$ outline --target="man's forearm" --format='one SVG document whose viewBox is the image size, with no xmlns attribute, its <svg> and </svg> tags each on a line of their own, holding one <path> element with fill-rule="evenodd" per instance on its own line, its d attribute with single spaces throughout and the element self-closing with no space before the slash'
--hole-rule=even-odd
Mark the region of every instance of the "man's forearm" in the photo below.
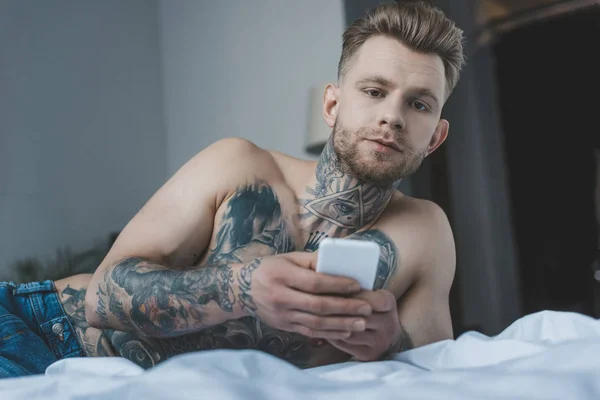
<svg viewBox="0 0 600 400">
<path fill-rule="evenodd" d="M 197 267 L 186 270 L 172 270 L 158 264 L 136 258 L 129 258 L 120 262 L 106 272 L 98 284 L 95 303 L 85 311 L 89 324 L 96 327 L 139 332 L 147 336 L 158 337 L 171 337 L 193 332 L 253 313 L 256 309 L 251 294 L 251 273 L 260 265 L 260 259 L 248 264 L 230 264 L 215 266 Z"/>
</svg>

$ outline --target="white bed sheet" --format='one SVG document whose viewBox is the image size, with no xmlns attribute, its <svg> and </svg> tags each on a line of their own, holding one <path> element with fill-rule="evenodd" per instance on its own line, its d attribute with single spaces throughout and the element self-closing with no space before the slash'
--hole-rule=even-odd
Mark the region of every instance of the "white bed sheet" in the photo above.
<svg viewBox="0 0 600 400">
<path fill-rule="evenodd" d="M 399 354 L 393 361 L 365 363 L 352 362 L 304 370 L 300 370 L 285 362 L 260 352 L 216 350 L 188 354 L 175 357 L 148 371 L 143 370 L 128 360 L 117 358 L 84 358 L 61 360 L 50 366 L 44 375 L 0 380 L 0 400 L 42 399 L 46 400 L 91 399 L 316 399 L 333 400 L 368 399 L 600 399 L 600 320 L 574 313 L 545 311 L 521 318 L 497 336 L 490 337 L 473 332 L 466 333 L 457 339 L 440 342 Z"/>
</svg>

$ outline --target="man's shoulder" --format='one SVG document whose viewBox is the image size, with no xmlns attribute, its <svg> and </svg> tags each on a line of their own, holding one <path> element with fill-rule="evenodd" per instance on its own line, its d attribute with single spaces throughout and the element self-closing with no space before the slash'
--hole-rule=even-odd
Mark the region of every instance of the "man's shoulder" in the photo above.
<svg viewBox="0 0 600 400">
<path fill-rule="evenodd" d="M 215 169 L 214 174 L 232 174 L 242 180 L 249 180 L 251 177 L 261 179 L 267 179 L 276 176 L 280 174 L 280 168 L 276 160 L 271 151 L 260 147 L 256 144 L 248 139 L 237 137 L 231 137 L 218 140 L 198 153 L 195 157 L 204 159 L 209 158 L 214 161 Z"/>
<path fill-rule="evenodd" d="M 278 151 L 263 148 L 251 141 L 243 138 L 232 137 L 218 140 L 203 150 L 195 156 L 199 161 L 191 160 L 192 164 L 196 164 L 194 171 L 210 169 L 210 179 L 219 180 L 217 200 L 224 200 L 241 186 L 259 182 L 266 184 L 279 191 L 285 191 L 296 186 L 308 178 L 307 175 L 310 170 L 311 162 L 293 157 Z"/>
<path fill-rule="evenodd" d="M 268 156 L 268 152 L 258 146 L 253 142 L 247 139 L 238 137 L 229 137 L 227 138 L 219 139 L 198 153 L 196 157 L 207 155 L 214 157 L 223 162 L 227 162 L 236 161 L 241 164 L 248 162 L 255 162 Z"/>
<path fill-rule="evenodd" d="M 268 180 L 272 179 L 283 178 L 287 181 L 294 181 L 305 178 L 305 172 L 311 169 L 314 165 L 315 161 L 301 159 L 276 150 L 261 147 L 249 140 L 241 138 L 227 138 L 219 140 L 212 146 L 219 147 L 219 152 L 228 153 L 226 157 L 228 157 L 233 160 L 238 160 L 237 164 L 237 168 L 245 171 L 251 172 L 259 178 Z"/>
<path fill-rule="evenodd" d="M 436 265 L 439 259 L 444 259 L 449 269 L 454 270 L 455 244 L 452 229 L 446 213 L 439 205 L 432 201 L 408 196 L 398 193 L 393 197 L 377 225 L 379 229 L 386 233 L 396 245 L 400 253 L 404 255 L 404 261 L 420 269 L 423 265 Z"/>
<path fill-rule="evenodd" d="M 437 243 L 440 248 L 454 247 L 454 241 L 453 234 L 449 219 L 445 211 L 436 203 L 429 200 L 399 194 L 394 196 L 390 204 L 390 211 L 388 215 L 390 228 L 398 231 L 398 234 L 404 236 L 408 235 L 420 238 L 420 247 L 422 246 L 426 252 L 431 252 L 432 243 Z"/>
<path fill-rule="evenodd" d="M 423 252 L 428 253 L 439 244 L 445 247 L 454 245 L 452 232 L 448 218 L 443 209 L 436 203 L 428 200 L 407 196 L 397 191 L 393 196 L 383 213 L 371 229 L 377 230 L 383 233 L 397 246 L 399 251 L 420 257 L 419 253 Z"/>
<path fill-rule="evenodd" d="M 405 195 L 399 192 L 395 192 L 382 217 L 386 221 L 381 221 L 396 226 L 396 223 L 403 219 L 404 224 L 411 224 L 415 223 L 423 227 L 438 228 L 442 226 L 449 226 L 448 218 L 446 212 L 435 202 L 428 200 Z"/>
</svg>

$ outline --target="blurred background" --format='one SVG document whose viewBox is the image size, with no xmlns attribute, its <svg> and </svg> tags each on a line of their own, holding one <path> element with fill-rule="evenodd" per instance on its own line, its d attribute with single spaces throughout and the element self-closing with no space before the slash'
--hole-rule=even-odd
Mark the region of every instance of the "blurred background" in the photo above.
<svg viewBox="0 0 600 400">
<path fill-rule="evenodd" d="M 56 279 L 76 273 L 94 271 L 118 233 L 149 198 L 187 159 L 220 138 L 237 136 L 296 157 L 317 159 L 323 141 L 315 132 L 311 91 L 335 80 L 343 30 L 379 0 L 126 0 L 0 0 L 0 280 Z M 455 335 L 471 329 L 493 336 L 523 315 L 543 310 L 571 310 L 600 318 L 600 131 L 597 112 L 600 107 L 600 64 L 596 56 L 600 34 L 600 1 L 433 0 L 465 31 L 468 63 L 443 112 L 451 126 L 449 138 L 400 189 L 407 194 L 435 201 L 448 213 L 457 244 L 457 274 L 450 297 Z"/>
</svg>

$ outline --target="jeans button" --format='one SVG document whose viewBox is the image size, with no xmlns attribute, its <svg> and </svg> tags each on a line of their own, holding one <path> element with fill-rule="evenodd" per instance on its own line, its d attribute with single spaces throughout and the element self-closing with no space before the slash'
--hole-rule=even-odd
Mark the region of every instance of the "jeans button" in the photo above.
<svg viewBox="0 0 600 400">
<path fill-rule="evenodd" d="M 63 336 L 64 328 L 62 323 L 54 323 L 52 327 L 52 331 L 57 337 L 58 335 L 59 340 L 62 341 L 64 340 L 64 334 Z"/>
</svg>

